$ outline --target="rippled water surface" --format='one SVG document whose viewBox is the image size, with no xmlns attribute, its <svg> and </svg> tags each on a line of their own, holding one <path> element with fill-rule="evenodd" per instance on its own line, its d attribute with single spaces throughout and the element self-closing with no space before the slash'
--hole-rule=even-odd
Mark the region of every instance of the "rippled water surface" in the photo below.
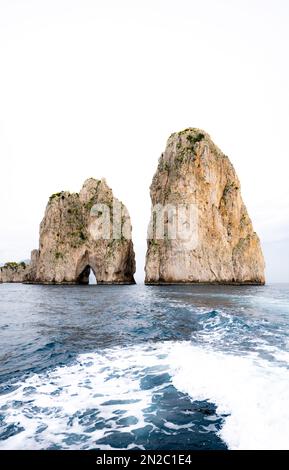
<svg viewBox="0 0 289 470">
<path fill-rule="evenodd" d="M 262 287 L 178 286 L 157 287 L 133 286 L 42 286 L 2 284 L 0 288 L 0 449 L 160 449 L 289 448 L 289 285 L 275 285 Z"/>
</svg>

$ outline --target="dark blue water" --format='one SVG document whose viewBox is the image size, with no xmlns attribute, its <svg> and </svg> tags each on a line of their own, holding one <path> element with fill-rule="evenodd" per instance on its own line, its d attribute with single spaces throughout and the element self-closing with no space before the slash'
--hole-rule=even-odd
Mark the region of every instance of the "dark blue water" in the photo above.
<svg viewBox="0 0 289 470">
<path fill-rule="evenodd" d="M 39 286 L 4 284 L 0 286 L 0 448 L 94 449 L 219 449 L 228 448 L 289 448 L 289 315 L 289 285 L 278 285 L 261 287 L 179 286 L 156 287 L 134 286 Z"/>
</svg>

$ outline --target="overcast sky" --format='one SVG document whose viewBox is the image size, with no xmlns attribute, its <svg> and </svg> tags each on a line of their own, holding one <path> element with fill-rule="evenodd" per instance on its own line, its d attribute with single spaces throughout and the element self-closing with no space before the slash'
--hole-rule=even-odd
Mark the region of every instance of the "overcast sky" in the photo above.
<svg viewBox="0 0 289 470">
<path fill-rule="evenodd" d="M 207 131 L 216 143 L 232 160 L 241 181 L 243 197 L 263 245 L 267 263 L 267 280 L 272 281 L 289 281 L 289 188 L 288 179 L 289 159 L 288 136 L 289 112 L 289 0 L 33 0 L 0 0 L 0 147 L 1 165 L 0 204 L 0 261 L 25 259 L 38 244 L 38 230 L 49 195 L 60 190 L 78 191 L 86 177 L 106 178 L 115 195 L 126 204 L 131 214 L 138 269 L 137 280 L 143 279 L 146 230 L 150 211 L 149 187 L 160 154 L 164 149 L 169 134 L 187 127 L 199 127 Z"/>
</svg>

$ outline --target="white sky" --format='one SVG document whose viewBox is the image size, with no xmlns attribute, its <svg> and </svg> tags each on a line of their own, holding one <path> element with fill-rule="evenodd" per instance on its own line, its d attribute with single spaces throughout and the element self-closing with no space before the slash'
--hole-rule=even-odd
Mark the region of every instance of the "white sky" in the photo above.
<svg viewBox="0 0 289 470">
<path fill-rule="evenodd" d="M 49 195 L 62 190 L 78 191 L 86 177 L 106 178 L 115 195 L 126 204 L 131 214 L 138 269 L 137 280 L 143 279 L 145 241 L 150 208 L 149 187 L 160 154 L 170 133 L 190 126 L 203 128 L 231 159 L 241 180 L 243 197 L 265 248 L 268 280 L 289 281 L 289 187 L 288 182 L 289 64 L 289 0 L 9 0 L 0 0 L 0 146 L 1 168 L 0 197 L 0 261 L 25 259 L 38 244 L 38 229 Z M 280 241 L 288 248 L 284 258 L 275 248 Z"/>
</svg>

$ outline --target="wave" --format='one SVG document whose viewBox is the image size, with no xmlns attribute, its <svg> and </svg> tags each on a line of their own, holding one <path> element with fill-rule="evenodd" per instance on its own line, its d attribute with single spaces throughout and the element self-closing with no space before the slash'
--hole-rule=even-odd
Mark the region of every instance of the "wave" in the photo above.
<svg viewBox="0 0 289 470">
<path fill-rule="evenodd" d="M 179 432 L 193 433 L 196 426 L 195 416 L 199 408 L 191 408 L 188 403 L 205 402 L 212 405 L 202 423 L 202 440 L 209 432 L 219 437 L 231 449 L 289 449 L 289 376 L 287 356 L 281 353 L 282 363 L 272 363 L 252 352 L 242 356 L 212 349 L 209 345 L 202 347 L 189 341 L 177 342 L 169 341 L 123 348 L 118 347 L 92 353 L 79 355 L 72 365 L 62 366 L 40 374 L 35 374 L 23 381 L 14 384 L 11 390 L 0 396 L 0 449 L 28 449 L 71 448 L 78 449 L 99 448 L 103 449 L 120 448 L 149 448 L 148 436 L 146 446 L 144 437 L 156 431 L 175 439 Z M 172 405 L 172 395 L 174 397 L 174 415 L 168 411 Z M 171 401 L 166 409 L 163 404 L 169 395 Z M 185 396 L 174 396 L 172 389 Z M 186 406 L 176 408 L 183 399 Z M 278 360 L 278 351 L 274 355 Z"/>
</svg>

